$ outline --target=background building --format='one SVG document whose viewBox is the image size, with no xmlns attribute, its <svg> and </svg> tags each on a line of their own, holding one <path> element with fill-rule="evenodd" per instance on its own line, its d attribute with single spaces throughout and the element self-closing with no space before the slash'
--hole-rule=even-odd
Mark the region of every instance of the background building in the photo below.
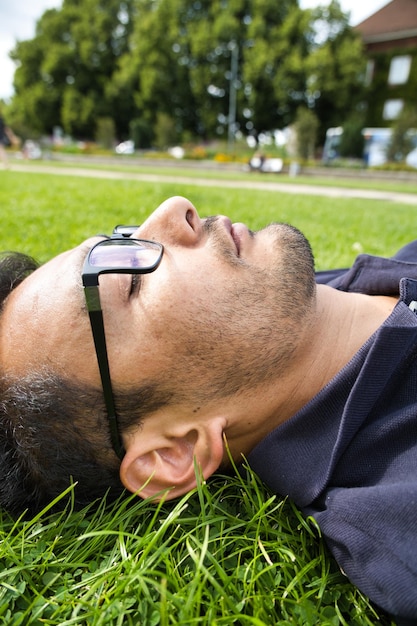
<svg viewBox="0 0 417 626">
<path fill-rule="evenodd" d="M 366 118 L 368 126 L 391 126 L 406 107 L 417 108 L 417 0 L 393 0 L 358 25 L 355 29 L 361 34 L 368 59 L 366 77 L 366 83 L 369 89 Z"/>
</svg>

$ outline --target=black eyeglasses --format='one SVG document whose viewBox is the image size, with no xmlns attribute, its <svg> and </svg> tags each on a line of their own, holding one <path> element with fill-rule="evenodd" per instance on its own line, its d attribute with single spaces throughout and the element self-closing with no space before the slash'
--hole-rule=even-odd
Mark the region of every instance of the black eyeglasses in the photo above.
<svg viewBox="0 0 417 626">
<path fill-rule="evenodd" d="M 152 241 L 131 238 L 132 234 L 137 230 L 137 226 L 120 226 L 115 228 L 111 237 L 103 240 L 93 246 L 89 252 L 84 263 L 82 274 L 82 279 L 99 368 L 113 449 L 121 460 L 125 453 L 119 428 L 110 374 L 102 311 L 99 292 L 99 274 L 119 273 L 136 274 L 151 273 L 158 267 L 161 261 L 164 249 L 162 244 Z"/>
</svg>

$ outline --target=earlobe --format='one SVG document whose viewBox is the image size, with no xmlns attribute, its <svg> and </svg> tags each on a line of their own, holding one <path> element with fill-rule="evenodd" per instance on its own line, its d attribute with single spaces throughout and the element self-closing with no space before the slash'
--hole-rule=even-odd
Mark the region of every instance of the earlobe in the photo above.
<svg viewBox="0 0 417 626">
<path fill-rule="evenodd" d="M 138 438 L 138 442 L 132 442 L 128 449 L 120 469 L 121 481 L 129 491 L 136 493 L 142 497 L 150 497 L 171 499 L 183 495 L 193 489 L 196 485 L 196 473 L 195 462 L 205 480 L 218 469 L 223 457 L 223 429 L 217 424 L 211 423 L 192 428 L 183 434 L 165 439 L 162 446 L 160 440 L 152 446 L 152 440 L 144 441 L 143 437 Z"/>
</svg>

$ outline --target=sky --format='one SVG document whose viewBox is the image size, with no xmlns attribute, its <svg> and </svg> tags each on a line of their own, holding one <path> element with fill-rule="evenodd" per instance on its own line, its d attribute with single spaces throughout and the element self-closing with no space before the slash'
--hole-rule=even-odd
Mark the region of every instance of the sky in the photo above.
<svg viewBox="0 0 417 626">
<path fill-rule="evenodd" d="M 35 32 L 36 22 L 48 8 L 60 7 L 63 0 L 0 0 L 0 99 L 8 100 L 13 94 L 13 88 L 12 84 L 15 67 L 13 62 L 9 59 L 8 54 L 17 40 L 33 39 Z M 353 26 L 361 22 L 390 1 L 388 0 L 340 0 L 342 10 L 350 13 L 350 22 Z M 327 0 L 300 0 L 300 7 L 305 8 L 312 8 L 319 4 L 328 5 Z"/>
</svg>

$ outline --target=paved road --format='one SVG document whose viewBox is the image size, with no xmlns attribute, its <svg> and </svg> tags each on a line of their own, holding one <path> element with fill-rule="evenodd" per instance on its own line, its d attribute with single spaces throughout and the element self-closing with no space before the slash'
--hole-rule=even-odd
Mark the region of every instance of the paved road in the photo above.
<svg viewBox="0 0 417 626">
<path fill-rule="evenodd" d="M 179 184 L 201 186 L 213 186 L 227 188 L 255 189 L 273 192 L 291 193 L 339 198 L 357 198 L 389 201 L 417 206 L 417 194 L 396 192 L 336 187 L 328 187 L 304 184 L 268 181 L 248 181 L 228 180 L 171 175 L 113 171 L 101 169 L 86 169 L 79 167 L 59 167 L 29 164 L 12 163 L 12 171 L 71 176 L 78 176 L 90 178 L 102 178 L 116 180 L 132 180 L 148 182 Z"/>
</svg>

